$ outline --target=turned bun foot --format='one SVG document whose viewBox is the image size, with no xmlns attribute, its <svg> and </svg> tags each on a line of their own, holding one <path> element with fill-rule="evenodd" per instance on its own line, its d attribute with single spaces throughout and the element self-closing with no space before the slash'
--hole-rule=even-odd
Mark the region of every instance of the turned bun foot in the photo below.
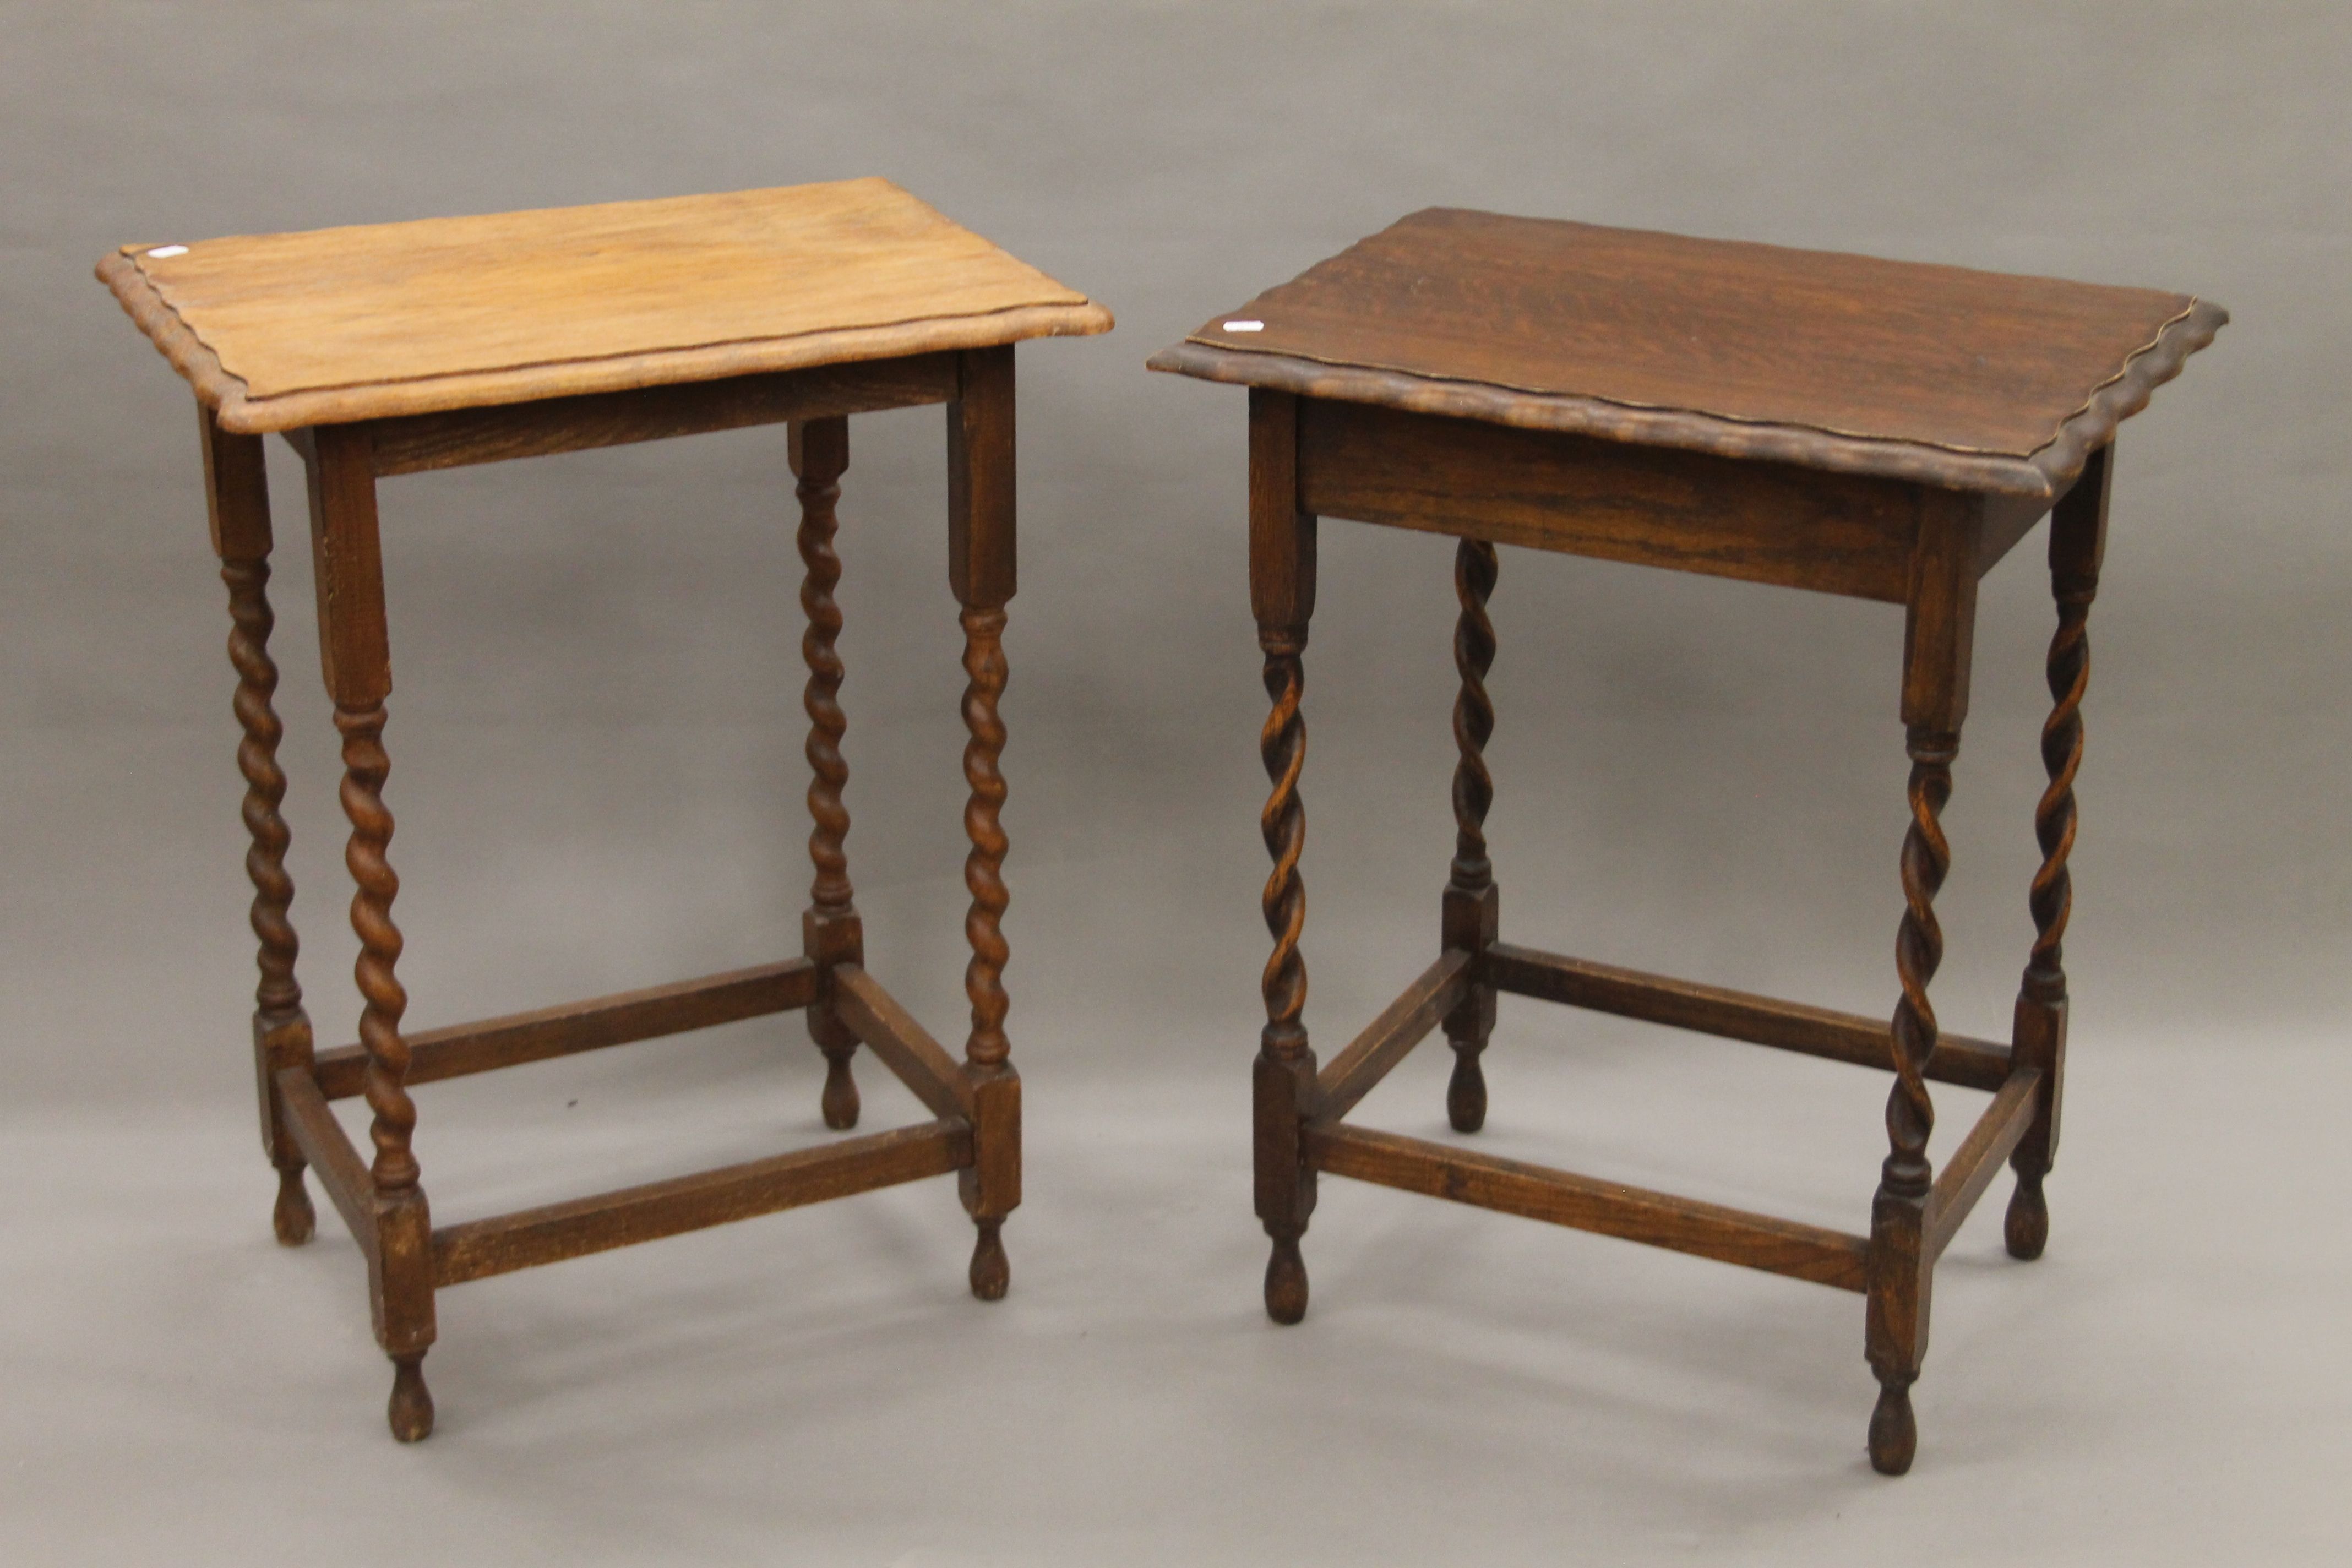
<svg viewBox="0 0 2352 1568">
<path fill-rule="evenodd" d="M 1274 1241 L 1265 1279 L 1264 1292 L 1266 1313 L 1276 1322 L 1290 1326 L 1303 1321 L 1308 1300 L 1308 1281 L 1297 1239 L 1277 1237 Z"/>
<path fill-rule="evenodd" d="M 2049 1216 L 2040 1176 L 2021 1173 L 2006 1213 L 2004 1229 L 2007 1250 L 2015 1259 L 2032 1260 L 2042 1255 L 2048 1237 Z"/>
<path fill-rule="evenodd" d="M 404 1443 L 419 1442 L 431 1434 L 435 1420 L 435 1407 L 420 1367 L 425 1352 L 393 1357 L 396 1373 L 388 1407 L 388 1422 L 394 1438 Z"/>
<path fill-rule="evenodd" d="M 849 1056 L 826 1053 L 827 1071 L 821 1096 L 821 1111 L 825 1124 L 830 1130 L 844 1131 L 856 1127 L 860 1114 L 860 1099 L 852 1073 Z"/>
<path fill-rule="evenodd" d="M 1898 1476 L 1908 1471 L 1915 1457 L 1916 1442 L 1916 1422 L 1906 1384 L 1884 1384 L 1868 1428 L 1868 1451 L 1873 1468 L 1883 1475 Z"/>
<path fill-rule="evenodd" d="M 1482 1127 L 1486 1115 L 1487 1091 L 1476 1051 L 1463 1051 L 1458 1048 L 1446 1095 L 1446 1106 L 1450 1122 L 1454 1131 L 1465 1133 L 1478 1131 Z"/>
<path fill-rule="evenodd" d="M 1002 1220 L 982 1219 L 975 1221 L 978 1236 L 969 1271 L 969 1281 L 971 1293 L 981 1300 L 992 1301 L 1003 1300 L 1009 1288 L 1009 1261 L 1001 1239 Z"/>
<path fill-rule="evenodd" d="M 301 1246 L 312 1237 L 315 1228 L 315 1213 L 306 1189 L 303 1166 L 278 1169 L 279 1187 L 273 1211 L 273 1227 L 278 1244 L 290 1247 Z"/>
</svg>

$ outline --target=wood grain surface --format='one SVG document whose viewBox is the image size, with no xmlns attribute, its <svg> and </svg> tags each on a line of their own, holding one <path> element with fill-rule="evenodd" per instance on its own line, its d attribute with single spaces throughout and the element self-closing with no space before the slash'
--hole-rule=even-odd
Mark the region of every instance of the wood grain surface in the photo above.
<svg viewBox="0 0 2352 1568">
<path fill-rule="evenodd" d="M 2086 456 L 2227 321 L 2226 311 L 2191 296 L 1451 209 L 1418 213 L 1200 328 L 1152 367 L 1303 394 L 1954 485 L 2044 496 L 2062 490 Z"/>
<path fill-rule="evenodd" d="M 432 1233 L 433 1279 L 442 1287 L 952 1172 L 971 1161 L 971 1129 L 960 1121 L 942 1120 L 867 1135 L 707 1172 L 439 1228 Z"/>
<path fill-rule="evenodd" d="M 404 1082 L 420 1084 L 687 1032 L 806 1006 L 819 994 L 818 971 L 804 958 L 407 1035 L 412 1059 Z M 317 1053 L 314 1069 L 319 1089 L 329 1100 L 360 1094 L 367 1058 L 363 1047 L 355 1044 Z"/>
<path fill-rule="evenodd" d="M 824 363 L 1109 331 L 1110 313 L 879 178 L 801 186 L 121 248 L 100 264 L 100 276 L 235 434 L 681 383 Z"/>
<path fill-rule="evenodd" d="M 1873 477 L 1609 441 L 1565 432 L 1525 429 L 1312 397 L 1297 404 L 1298 505 L 1307 512 L 1594 557 L 1899 603 L 1908 595 L 1913 545 L 1923 504 L 1920 489 Z"/>
<path fill-rule="evenodd" d="M 1478 977 L 1502 991 L 1714 1036 L 1883 1069 L 1894 1067 L 1890 1026 L 1885 1018 L 1847 1013 L 1533 950 L 1496 942 L 1482 953 Z M 1989 1091 L 2009 1080 L 2012 1066 L 2008 1046 L 1941 1031 L 1926 1069 L 1929 1079 Z"/>
<path fill-rule="evenodd" d="M 1307 1157 L 1322 1172 L 1656 1246 L 1853 1290 L 1864 1288 L 1864 1242 L 1860 1237 L 1384 1131 L 1336 1123 L 1315 1122 L 1303 1131 Z"/>
</svg>

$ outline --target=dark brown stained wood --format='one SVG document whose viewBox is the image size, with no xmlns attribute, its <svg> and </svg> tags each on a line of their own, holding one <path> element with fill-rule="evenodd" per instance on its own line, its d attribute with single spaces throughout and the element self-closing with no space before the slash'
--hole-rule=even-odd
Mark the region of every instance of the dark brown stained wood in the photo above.
<svg viewBox="0 0 2352 1568">
<path fill-rule="evenodd" d="M 1893 1065 L 1889 1026 L 1884 1020 L 1498 943 L 1489 946 L 1481 961 L 1480 975 L 1503 991 L 1751 1043 L 1889 1070 Z M 1927 1068 L 1928 1078 L 1979 1089 L 1997 1090 L 2011 1078 L 2010 1051 L 2000 1044 L 1943 1033 Z"/>
<path fill-rule="evenodd" d="M 499 1216 L 440 1227 L 432 1234 L 435 1283 L 445 1286 L 951 1172 L 971 1161 L 971 1129 L 959 1120 L 940 1120 L 740 1164 Z"/>
<path fill-rule="evenodd" d="M 1487 1091 L 1481 1060 L 1496 1019 L 1496 990 L 1481 978 L 1475 958 L 1498 938 L 1499 890 L 1496 884 L 1484 824 L 1494 797 L 1494 779 L 1483 752 L 1493 733 L 1495 710 L 1485 683 L 1499 645 L 1487 605 L 1500 574 L 1496 547 L 1486 541 L 1462 539 L 1456 543 L 1454 582 L 1458 606 L 1454 642 L 1458 687 L 1452 717 L 1457 758 L 1450 794 L 1455 822 L 1455 849 L 1441 903 L 1442 945 L 1474 955 L 1463 996 L 1446 1015 L 1443 1024 L 1454 1060 L 1445 1097 L 1449 1123 L 1458 1133 L 1481 1130 L 1487 1111 Z"/>
<path fill-rule="evenodd" d="M 947 409 L 950 583 L 957 600 L 968 607 L 1002 609 L 1016 591 L 1016 417 L 1013 350 L 1010 345 L 961 354 L 959 392 Z"/>
<path fill-rule="evenodd" d="M 382 419 L 370 424 L 379 477 L 561 453 L 764 425 L 950 401 L 957 395 L 957 355 L 946 352 L 901 358 L 827 365 L 664 388 L 646 388 Z"/>
<path fill-rule="evenodd" d="M 1316 519 L 1302 502 L 1298 459 L 1300 400 L 1286 395 L 1253 388 L 1248 405 L 1250 559 L 1253 612 L 1261 628 L 1294 629 L 1303 633 L 1313 614 L 1317 579 Z"/>
<path fill-rule="evenodd" d="M 406 1036 L 413 1058 L 404 1081 L 413 1085 L 653 1038 L 808 1006 L 817 994 L 818 972 L 807 959 L 793 960 Z M 320 1089 L 330 1100 L 359 1094 L 366 1058 L 362 1047 L 352 1044 L 318 1054 L 316 1068 Z"/>
<path fill-rule="evenodd" d="M 1979 535 L 1975 571 L 1979 577 L 1990 572 L 2052 510 L 2052 503 L 2040 498 L 1990 494 L 1985 499 Z"/>
<path fill-rule="evenodd" d="M 306 462 L 323 673 L 329 694 L 340 709 L 361 710 L 380 706 L 392 689 L 373 465 L 368 432 L 359 426 L 327 426 L 312 432 Z"/>
<path fill-rule="evenodd" d="M 364 1249 L 373 1251 L 377 1244 L 373 1186 L 368 1167 L 332 1113 L 313 1079 L 300 1069 L 289 1068 L 277 1074 L 278 1090 L 293 1135 L 352 1236 Z"/>
<path fill-rule="evenodd" d="M 279 1178 L 272 1230 L 282 1246 L 302 1246 L 315 1232 L 315 1213 L 304 1183 L 305 1162 L 277 1090 L 277 1072 L 289 1068 L 310 1071 L 315 1039 L 296 975 L 299 942 L 289 910 L 295 888 L 285 863 L 291 835 L 280 811 L 288 782 L 278 755 L 284 727 L 273 702 L 280 675 L 268 647 L 276 619 L 268 595 L 273 539 L 262 438 L 221 431 L 214 412 L 198 402 L 199 431 L 210 531 L 227 595 L 232 626 L 226 648 L 238 682 L 233 706 L 242 734 L 236 756 L 247 786 L 240 814 L 250 842 L 245 868 L 254 889 L 248 921 L 257 940 L 257 979 L 251 1032 L 262 1141 Z"/>
<path fill-rule="evenodd" d="M 1885 473 L 1961 488 L 2053 496 L 2099 444 L 2228 319 L 2218 306 L 2184 295 L 1453 209 L 1414 214 L 1240 308 L 1213 318 L 1153 367 L 1305 393 L 1822 467 Z"/>
<path fill-rule="evenodd" d="M 1302 1242 L 1321 1173 L 1353 1177 L 1832 1283 L 1864 1296 L 1864 1356 L 1880 1387 L 1866 1450 L 1881 1474 L 1907 1470 L 1917 1443 L 1910 1391 L 1925 1362 L 1936 1259 L 2006 1157 L 2018 1174 L 2003 1232 L 2011 1257 L 2041 1257 L 2049 1231 L 2042 1185 L 2056 1142 L 2068 1002 L 2062 963 L 2093 601 L 2115 432 L 2228 318 L 2193 298 L 1435 209 L 1417 215 L 1154 355 L 1150 367 L 1249 388 L 1250 590 L 1271 708 L 1259 736 L 1271 789 L 1259 825 L 1273 867 L 1261 902 L 1275 950 L 1261 977 L 1267 1019 L 1253 1075 L 1255 1206 L 1273 1244 L 1264 1287 L 1268 1316 L 1297 1324 L 1309 1301 Z M 1486 756 L 1497 715 L 1486 682 L 1500 645 L 1490 612 L 1500 542 L 1870 598 L 1906 606 L 1900 700 L 1909 772 L 1894 1015 L 1885 1021 L 1504 945 L 1486 820 L 1496 786 Z M 1342 1116 L 1441 1018 L 1455 1058 L 1446 1117 L 1457 1134 L 1483 1127 L 1489 1100 L 1482 1065 L 1499 990 L 1874 1068 L 1892 1076 L 1868 1236 L 1822 1230 L 1346 1125 Z M 1320 516 L 1454 535 L 1454 853 L 1442 903 L 1441 960 L 1318 1076 L 1305 1025 L 1301 694 Z M 2042 859 L 2028 898 L 2036 930 L 2008 1046 L 1948 1034 L 1929 1002 L 1945 944 L 1933 903 L 1952 863 L 1943 820 L 1969 704 L 1979 581 L 2051 514 L 2051 566 L 2058 618 L 2045 672 L 2053 703 L 2040 748 L 2049 782 L 2034 813 Z M 1931 1079 L 1992 1091 L 1995 1100 L 1938 1178 L 1927 1154 L 1935 1122 Z"/>
<path fill-rule="evenodd" d="M 1307 512 L 1898 603 L 1906 598 L 1921 500 L 1916 488 L 1872 478 L 1715 457 L 1321 399 L 1298 404 L 1298 504 Z"/>
<path fill-rule="evenodd" d="M 1317 1199 L 1317 1176 L 1301 1152 L 1299 1129 L 1316 1102 L 1316 1060 L 1303 1016 L 1307 975 L 1299 946 L 1307 898 L 1299 868 L 1305 836 L 1304 808 L 1298 787 L 1307 754 L 1302 707 L 1305 649 L 1316 596 L 1318 539 L 1316 519 L 1300 509 L 1297 480 L 1297 399 L 1254 387 L 1248 400 L 1248 573 L 1269 711 L 1259 735 L 1259 751 L 1271 790 L 1260 817 L 1261 836 L 1274 865 L 1261 896 L 1261 910 L 1274 950 L 1260 977 L 1266 1020 L 1253 1070 L 1253 1149 L 1255 1206 L 1272 1245 L 1262 1293 L 1267 1315 L 1277 1323 L 1297 1324 L 1306 1313 L 1309 1287 L 1299 1244 Z"/>
<path fill-rule="evenodd" d="M 1322 1172 L 1636 1241 L 1847 1289 L 1863 1289 L 1863 1237 L 1346 1124 L 1309 1122 L 1304 1132 L 1308 1159 Z"/>
<path fill-rule="evenodd" d="M 840 963 L 832 970 L 836 1008 L 860 1041 L 875 1053 L 927 1107 L 941 1117 L 973 1115 L 972 1089 L 957 1063 L 931 1036 L 858 964 Z"/>
<path fill-rule="evenodd" d="M 1472 954 L 1461 950 L 1448 950 L 1351 1043 L 1321 1069 L 1317 1079 L 1315 1115 L 1318 1120 L 1337 1121 L 1354 1106 L 1463 1000 L 1468 990 Z"/>
<path fill-rule="evenodd" d="M 1973 498 L 1946 492 L 1924 491 L 1911 586 L 1907 597 L 1901 714 L 1906 726 L 1956 734 L 1965 720 L 1969 701 L 1972 646 L 1983 524 L 1980 504 Z"/>
<path fill-rule="evenodd" d="M 1926 1255 L 1930 1258 L 1939 1257 L 2033 1121 L 2043 1076 L 2034 1068 L 2022 1068 L 2004 1085 L 1939 1173 L 1926 1205 Z"/>
<path fill-rule="evenodd" d="M 2018 1179 L 2004 1224 L 2005 1245 L 2011 1256 L 2026 1261 L 2041 1257 L 2048 1240 L 2049 1216 L 2042 1183 L 2054 1159 L 2060 1132 L 2069 1005 L 2062 952 L 2072 905 L 2070 858 L 2078 818 L 2074 787 L 2085 747 L 2082 709 L 2091 671 L 2086 620 L 2095 596 L 2105 537 L 2113 445 L 2094 453 L 2082 479 L 2053 510 L 2048 547 L 2051 585 L 2058 619 L 2046 658 L 2045 679 L 2053 704 L 2042 728 L 2041 750 L 2048 784 L 2035 808 L 2035 836 L 2043 858 L 2030 884 L 2028 904 L 2036 931 L 2012 1016 L 2013 1053 L 2019 1064 L 2040 1068 L 2043 1079 L 2034 1119 L 2011 1156 Z"/>
<path fill-rule="evenodd" d="M 973 1257 L 976 1267 L 985 1264 L 1001 1247 L 992 1247 L 987 1226 L 1009 1215 L 1021 1202 L 1022 1163 L 1021 1079 L 1010 1062 L 990 1066 L 968 1065 L 973 1100 L 973 1155 L 961 1178 L 964 1205 L 984 1230 Z M 1001 1299 L 1003 1289 L 991 1289 L 983 1275 L 975 1272 L 972 1293 L 984 1300 Z"/>
</svg>

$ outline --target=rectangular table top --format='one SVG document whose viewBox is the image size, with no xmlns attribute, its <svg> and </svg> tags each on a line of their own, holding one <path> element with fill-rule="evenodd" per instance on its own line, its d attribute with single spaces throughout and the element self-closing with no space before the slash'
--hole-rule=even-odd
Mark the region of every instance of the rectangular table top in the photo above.
<svg viewBox="0 0 2352 1568">
<path fill-rule="evenodd" d="M 100 262 L 99 275 L 232 432 L 247 433 L 663 384 L 855 360 L 1109 331 L 1111 314 L 883 179 L 869 178 L 751 191 L 124 247 Z"/>
<path fill-rule="evenodd" d="M 1151 361 L 1152 368 L 1323 396 L 1922 480 L 1963 489 L 2054 496 L 2098 445 L 2228 319 L 2220 308 L 2193 296 L 1435 207 L 1414 214 L 1205 325 Z"/>
</svg>

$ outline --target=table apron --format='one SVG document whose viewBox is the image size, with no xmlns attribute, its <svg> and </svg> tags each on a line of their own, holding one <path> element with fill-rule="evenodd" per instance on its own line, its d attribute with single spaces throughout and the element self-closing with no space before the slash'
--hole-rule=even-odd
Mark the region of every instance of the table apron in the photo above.
<svg viewBox="0 0 2352 1568">
<path fill-rule="evenodd" d="M 1925 510 L 1984 500 L 1897 480 L 1596 438 L 1318 398 L 1298 400 L 1297 479 L 1301 511 L 1901 604 L 1908 597 L 1919 521 Z"/>
</svg>

